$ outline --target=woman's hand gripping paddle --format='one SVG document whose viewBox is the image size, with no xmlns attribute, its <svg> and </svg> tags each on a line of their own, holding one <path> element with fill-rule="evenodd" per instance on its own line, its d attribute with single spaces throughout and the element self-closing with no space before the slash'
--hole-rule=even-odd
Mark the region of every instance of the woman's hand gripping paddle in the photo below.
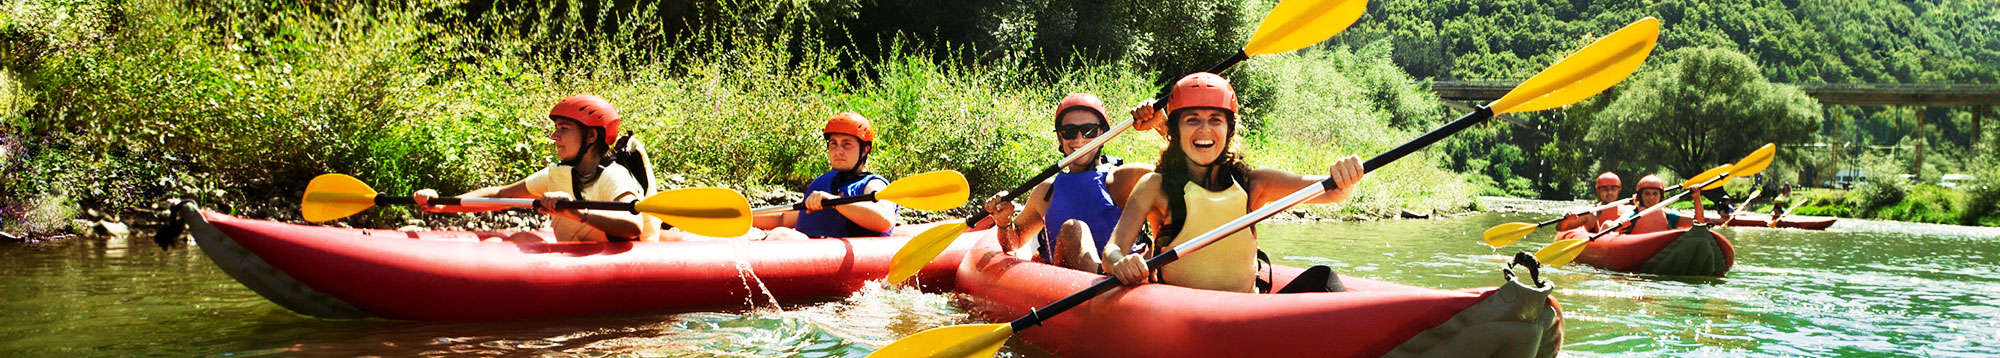
<svg viewBox="0 0 2000 358">
<path fill-rule="evenodd" d="M 1363 164 L 1365 170 L 1371 171 L 1498 114 L 1551 108 L 1572 103 L 1600 92 L 1630 75 L 1647 56 L 1657 39 L 1658 23 L 1656 19 L 1646 18 L 1596 42 L 1561 61 L 1517 87 L 1502 99 L 1369 160 Z M 1121 284 L 1115 277 L 1107 279 L 1009 323 L 950 326 L 924 331 L 885 346 L 871 355 L 889 357 L 991 357 L 1015 333 L 1038 324 Z M 1309 186 L 1194 238 L 1146 261 L 1147 267 L 1156 269 L 1194 251 L 1333 188 L 1330 179 L 1317 186 Z"/>
<path fill-rule="evenodd" d="M 1560 267 L 1574 260 L 1585 248 L 1587 243 L 1612 232 L 1635 219 L 1661 209 L 1687 195 L 1695 188 L 1710 190 L 1720 188 L 1726 179 L 1751 176 L 1762 171 L 1771 164 L 1775 151 L 1775 144 L 1767 144 L 1749 155 L 1730 165 L 1719 166 L 1706 171 L 1681 184 L 1683 191 L 1676 195 L 1652 206 L 1619 219 L 1607 225 L 1605 229 L 1586 239 L 1568 239 L 1555 242 L 1538 251 L 1535 256 L 1546 267 Z"/>
<path fill-rule="evenodd" d="M 658 218 L 670 225 L 698 235 L 716 237 L 731 237 L 743 235 L 751 225 L 752 217 L 746 199 L 736 191 L 724 188 L 687 188 L 659 192 L 638 202 L 592 201 L 564 201 L 556 204 L 558 208 L 569 209 L 615 210 L 642 213 Z M 301 213 L 305 220 L 316 223 L 338 219 L 352 215 L 378 205 L 415 205 L 414 199 L 408 196 L 391 196 L 378 193 L 356 178 L 343 174 L 325 174 L 315 178 L 309 183 L 302 200 Z M 538 200 L 522 198 L 471 198 L 441 197 L 428 200 L 431 205 L 446 205 L 517 208 L 532 208 Z"/>
<path fill-rule="evenodd" d="M 1252 56 L 1289 52 L 1315 44 L 1343 31 L 1359 19 L 1366 9 L 1366 0 L 1285 0 L 1277 5 L 1264 19 L 1248 44 L 1237 53 L 1204 71 L 1211 73 L 1219 73 Z M 989 214 L 979 212 L 958 223 L 941 224 L 920 234 L 909 242 L 892 258 L 888 282 L 900 282 L 911 276 L 946 248 L 972 224 L 983 220 Z M 1093 153 L 1113 138 L 1132 127 L 1134 120 L 1127 119 L 1113 126 L 1095 139 L 1008 191 L 1002 200 L 1013 200 L 1049 178 L 1071 163 L 1083 158 L 1086 153 Z M 1155 103 L 1166 103 L 1173 84 L 1168 82 L 1155 96 Z"/>
<path fill-rule="evenodd" d="M 887 201 L 906 207 L 928 211 L 948 210 L 963 205 L 970 195 L 968 182 L 961 173 L 950 170 L 941 170 L 909 176 L 892 182 L 879 192 L 856 196 L 831 199 L 822 202 L 823 207 L 828 207 L 858 202 Z M 792 210 L 807 210 L 804 202 L 792 204 L 762 207 L 752 210 L 752 214 Z"/>
</svg>

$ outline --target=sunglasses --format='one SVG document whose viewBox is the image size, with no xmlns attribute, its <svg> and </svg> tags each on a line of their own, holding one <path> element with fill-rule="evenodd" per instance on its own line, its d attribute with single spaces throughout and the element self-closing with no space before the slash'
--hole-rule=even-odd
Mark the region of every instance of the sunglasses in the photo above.
<svg viewBox="0 0 2000 358">
<path fill-rule="evenodd" d="M 1106 126 L 1099 124 L 1067 124 L 1056 126 L 1054 132 L 1058 133 L 1062 139 L 1068 140 L 1077 139 L 1079 135 L 1084 138 L 1095 138 L 1102 134 Z"/>
</svg>

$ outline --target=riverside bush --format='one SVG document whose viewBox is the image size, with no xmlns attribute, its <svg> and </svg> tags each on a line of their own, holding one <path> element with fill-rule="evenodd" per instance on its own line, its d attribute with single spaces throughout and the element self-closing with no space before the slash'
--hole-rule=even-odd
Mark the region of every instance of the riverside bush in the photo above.
<svg viewBox="0 0 2000 358">
<path fill-rule="evenodd" d="M 1011 186 L 1058 157 L 1049 132 L 1053 102 L 1070 92 L 1095 92 L 1107 100 L 1116 123 L 1127 108 L 1153 94 L 1159 74 L 1124 63 L 1077 62 L 1052 70 L 1031 59 L 957 59 L 949 46 L 885 34 L 893 50 L 877 58 L 825 43 L 814 26 L 760 27 L 802 20 L 801 10 L 782 7 L 737 13 L 744 22 L 711 22 L 678 34 L 675 42 L 654 47 L 634 45 L 662 28 L 626 25 L 588 36 L 560 33 L 561 26 L 500 26 L 532 21 L 586 23 L 578 13 L 526 8 L 492 12 L 470 24 L 442 23 L 457 8 L 433 3 L 378 7 L 354 4 L 136 1 L 112 4 L 30 1 L 7 7 L 0 34 L 12 51 L 0 59 L 25 98 L 17 113 L 6 113 L 0 134 L 14 144 L 0 179 L 0 202 L 11 216 L 47 204 L 72 210 L 37 209 L 42 213 L 73 215 L 75 206 L 114 210 L 147 207 L 165 197 L 191 198 L 227 211 L 233 203 L 253 203 L 290 208 L 310 177 L 331 172 L 354 174 L 381 192 L 398 194 L 429 187 L 450 193 L 516 180 L 549 163 L 547 106 L 563 96 L 584 91 L 604 96 L 619 108 L 626 128 L 646 141 L 657 174 L 669 185 L 717 185 L 749 190 L 796 189 L 825 169 L 818 129 L 825 117 L 845 109 L 871 117 L 881 134 L 870 168 L 891 177 L 951 168 L 966 173 L 978 198 Z M 1356 52 L 1335 48 L 1260 58 L 1229 74 L 1245 88 L 1245 149 L 1255 163 L 1315 175 L 1338 153 L 1368 155 L 1408 138 L 1443 117 L 1435 96 L 1387 62 L 1387 46 Z M 1422 152 L 1374 174 L 1351 204 L 1315 210 L 1385 213 L 1394 208 L 1443 209 L 1464 207 L 1475 189 L 1460 175 L 1438 169 L 1436 155 Z M 1105 150 L 1134 162 L 1154 162 L 1164 141 L 1149 132 L 1127 132 Z M 402 210 L 375 211 L 374 224 L 390 223 Z"/>
</svg>

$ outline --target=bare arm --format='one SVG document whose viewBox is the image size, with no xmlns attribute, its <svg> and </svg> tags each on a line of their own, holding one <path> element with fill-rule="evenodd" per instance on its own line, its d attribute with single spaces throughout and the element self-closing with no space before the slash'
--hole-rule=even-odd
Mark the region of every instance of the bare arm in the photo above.
<svg viewBox="0 0 2000 358">
<path fill-rule="evenodd" d="M 1146 163 L 1134 163 L 1121 166 L 1112 172 L 1106 182 L 1106 188 L 1107 192 L 1115 204 L 1123 206 L 1129 198 L 1137 185 L 1146 176 L 1154 172 L 1154 165 Z"/>
<path fill-rule="evenodd" d="M 639 238 L 643 230 L 640 224 L 644 221 L 641 215 L 627 211 L 607 210 L 581 210 L 575 210 L 576 219 L 604 232 L 607 238 Z M 614 201 L 625 202 L 636 201 L 638 198 L 636 194 L 628 193 L 615 198 Z"/>
<path fill-rule="evenodd" d="M 510 184 L 481 188 L 456 196 L 462 198 L 537 198 L 527 190 L 525 179 Z M 429 189 L 424 189 L 410 194 L 424 211 L 453 213 L 458 212 L 483 212 L 507 209 L 506 207 L 478 206 L 426 206 L 428 199 L 438 196 L 435 190 Z"/>
<path fill-rule="evenodd" d="M 854 223 L 868 230 L 880 232 L 887 232 L 893 228 L 896 217 L 889 203 L 878 202 L 860 202 L 837 206 L 832 208 Z M 887 184 L 880 179 L 869 183 L 865 188 L 863 193 L 876 193 L 886 188 Z"/>
<path fill-rule="evenodd" d="M 1100 254 L 1104 257 L 1101 263 L 1102 269 L 1129 285 L 1143 283 L 1148 271 L 1144 263 L 1146 257 L 1142 254 L 1129 254 L 1129 249 L 1136 244 L 1142 226 L 1148 223 L 1157 223 L 1152 220 L 1168 207 L 1167 199 L 1160 193 L 1162 179 L 1156 175 L 1146 175 L 1136 185 L 1122 210 L 1120 221 L 1114 229 L 1111 238 Z"/>
<path fill-rule="evenodd" d="M 1363 172 L 1358 157 L 1350 156 L 1331 164 L 1328 171 L 1331 176 L 1303 175 L 1275 169 L 1255 169 L 1250 174 L 1252 208 L 1260 207 L 1306 187 L 1316 185 L 1329 178 L 1335 178 L 1336 188 L 1308 198 L 1302 203 L 1331 203 L 1345 201 L 1352 195 L 1354 184 L 1361 179 Z"/>
<path fill-rule="evenodd" d="M 1033 235 L 1046 227 L 1044 220 L 1049 203 L 1046 199 L 1052 187 L 1051 182 L 1045 182 L 1038 185 L 1028 193 L 1027 203 L 1023 210 L 1013 218 L 1014 230 L 1001 234 L 1009 237 L 1004 237 L 1003 248 L 1019 248 L 1025 245 L 1025 238 Z"/>
</svg>

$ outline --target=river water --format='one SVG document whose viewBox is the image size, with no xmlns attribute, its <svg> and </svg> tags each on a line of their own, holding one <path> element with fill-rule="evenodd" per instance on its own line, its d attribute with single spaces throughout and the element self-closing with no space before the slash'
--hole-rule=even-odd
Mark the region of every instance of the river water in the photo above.
<svg viewBox="0 0 2000 358">
<path fill-rule="evenodd" d="M 261 298 L 216 269 L 198 249 L 159 250 L 142 234 L 127 238 L 86 237 L 46 243 L 0 244 L 0 356 L 62 356 L 469 355 L 502 354 L 577 356 L 854 356 L 924 328 L 971 322 L 958 297 L 874 286 L 852 296 L 772 303 L 765 300 L 692 311 L 640 313 L 576 318 L 469 323 L 432 323 L 377 320 L 324 320 L 294 314 Z M 1734 356 L 1995 356 L 2000 348 L 2000 229 L 1846 220 L 1827 231 L 1750 228 L 1719 229 L 1735 243 L 1738 261 L 1726 278 L 1706 279 L 1624 274 L 1576 265 L 1544 271 L 1566 316 L 1564 353 L 1572 356 L 1704 354 Z M 1443 219 L 1259 225 L 1264 247 L 1277 262 L 1294 265 L 1326 264 L 1342 273 L 1448 290 L 1501 284 L 1500 268 L 1513 252 L 1537 250 L 1553 234 L 1544 230 L 1510 247 L 1494 249 L 1478 243 L 1481 230 L 1508 221 L 1538 221 L 1561 205 L 1546 202 L 1500 201 L 1488 205 L 1504 210 Z M 1010 357 L 1048 355 L 1016 340 L 1002 354 Z"/>
</svg>

